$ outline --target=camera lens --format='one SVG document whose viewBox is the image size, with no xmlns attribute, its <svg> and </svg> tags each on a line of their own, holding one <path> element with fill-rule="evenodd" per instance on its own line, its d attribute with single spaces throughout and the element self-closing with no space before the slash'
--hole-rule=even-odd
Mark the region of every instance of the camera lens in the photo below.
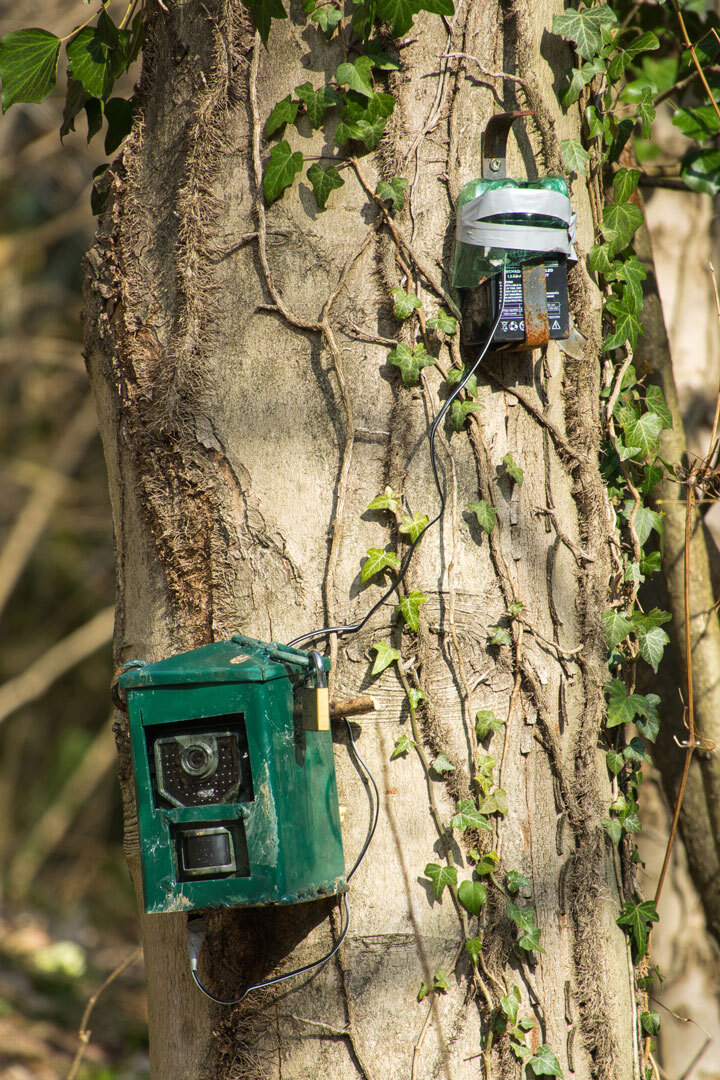
<svg viewBox="0 0 720 1080">
<path fill-rule="evenodd" d="M 211 758 L 207 749 L 198 743 L 184 748 L 181 754 L 181 765 L 185 772 L 196 777 L 207 775 L 211 762 Z"/>
</svg>

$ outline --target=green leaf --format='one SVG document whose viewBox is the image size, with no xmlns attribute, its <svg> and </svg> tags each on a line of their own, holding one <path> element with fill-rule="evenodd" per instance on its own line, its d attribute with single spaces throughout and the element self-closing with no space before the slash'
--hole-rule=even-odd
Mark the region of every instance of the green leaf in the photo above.
<svg viewBox="0 0 720 1080">
<path fill-rule="evenodd" d="M 591 59 L 599 52 L 602 42 L 600 27 L 604 25 L 613 25 L 617 20 L 606 4 L 601 7 L 582 11 L 569 11 L 565 14 L 553 16 L 552 32 L 575 43 L 576 50 L 580 56 L 586 59 Z M 608 13 L 601 16 L 601 12 Z"/>
<path fill-rule="evenodd" d="M 629 118 L 625 118 L 617 124 L 617 128 L 607 153 L 607 159 L 610 164 L 618 160 L 628 140 L 632 134 L 635 125 L 633 120 Z"/>
<path fill-rule="evenodd" d="M 643 305 L 642 281 L 647 278 L 647 271 L 636 255 L 632 256 L 620 264 L 617 269 L 617 278 L 625 282 L 627 287 L 626 292 L 631 295 L 635 312 L 639 312 Z"/>
<path fill-rule="evenodd" d="M 295 177 L 301 170 L 303 166 L 303 155 L 300 151 L 292 152 L 286 140 L 283 140 L 271 149 L 270 158 L 265 170 L 263 181 L 263 189 L 266 201 L 271 203 L 281 196 L 284 190 L 293 183 Z"/>
<path fill-rule="evenodd" d="M 334 31 L 337 26 L 342 20 L 343 14 L 341 10 L 331 6 L 323 5 L 311 15 L 311 20 L 317 23 L 328 39 L 332 37 Z"/>
<path fill-rule="evenodd" d="M 420 986 L 417 996 L 417 1001 L 422 1002 L 427 996 L 430 992 L 430 988 L 425 980 L 422 980 Z"/>
<path fill-rule="evenodd" d="M 467 510 L 475 514 L 479 525 L 488 535 L 491 534 L 495 526 L 497 515 L 497 509 L 491 506 L 483 500 L 480 500 L 467 505 Z"/>
<path fill-rule="evenodd" d="M 354 63 L 346 62 L 339 65 L 336 74 L 336 78 L 339 85 L 346 85 L 352 90 L 368 98 L 372 97 L 374 92 L 371 79 L 372 61 L 368 56 L 360 56 Z"/>
<path fill-rule="evenodd" d="M 408 698 L 411 710 L 415 711 L 422 700 L 425 700 L 425 694 L 420 688 L 410 688 L 408 692 Z"/>
<path fill-rule="evenodd" d="M 622 753 L 619 753 L 613 749 L 609 749 L 606 756 L 608 768 L 613 775 L 618 775 L 622 770 L 625 763 L 625 759 Z"/>
<path fill-rule="evenodd" d="M 660 1014 L 656 1011 L 650 1012 L 642 1012 L 640 1015 L 640 1020 L 643 1031 L 650 1036 L 656 1036 L 660 1028 Z"/>
<path fill-rule="evenodd" d="M 482 799 L 478 808 L 482 814 L 486 814 L 499 813 L 503 815 L 507 815 L 508 809 L 507 797 L 504 789 L 497 788 Z"/>
<path fill-rule="evenodd" d="M 606 643 L 610 649 L 614 648 L 624 640 L 633 629 L 632 622 L 616 610 L 612 609 L 604 612 L 602 615 L 605 631 L 605 635 Z"/>
<path fill-rule="evenodd" d="M 493 782 L 493 772 L 496 765 L 496 759 L 490 755 L 481 754 L 478 758 L 478 770 L 474 777 L 475 782 L 479 785 L 484 795 L 488 792 Z"/>
<path fill-rule="evenodd" d="M 656 112 L 653 99 L 653 93 L 650 88 L 646 88 L 642 91 L 640 100 L 636 107 L 637 116 L 641 123 L 641 134 L 643 139 L 650 139 Z"/>
<path fill-rule="evenodd" d="M 442 969 L 433 976 L 433 988 L 440 992 L 444 992 L 450 987 L 450 982 L 446 972 Z"/>
<path fill-rule="evenodd" d="M 68 80 L 66 98 L 63 110 L 63 119 L 59 132 L 61 140 L 71 131 L 75 131 L 75 126 L 74 121 L 76 117 L 85 106 L 87 99 L 85 92 L 81 84 L 75 80 L 68 73 Z"/>
<path fill-rule="evenodd" d="M 104 143 L 105 154 L 111 155 L 131 132 L 134 113 L 133 102 L 116 96 L 106 102 L 104 112 L 107 124 L 107 130 Z"/>
<path fill-rule="evenodd" d="M 380 181 L 377 186 L 376 193 L 383 201 L 391 201 L 393 210 L 400 211 L 404 208 L 405 192 L 409 182 L 406 178 L 398 177 L 394 177 L 390 182 Z"/>
<path fill-rule="evenodd" d="M 408 517 L 403 518 L 398 528 L 400 533 L 407 535 L 411 543 L 414 543 L 425 530 L 429 523 L 429 519 L 427 515 L 415 512 L 412 518 Z"/>
<path fill-rule="evenodd" d="M 660 627 L 655 627 L 645 632 L 641 632 L 638 636 L 641 656 L 653 669 L 657 673 L 666 645 L 669 644 L 670 639 L 667 633 Z"/>
<path fill-rule="evenodd" d="M 388 354 L 388 361 L 399 368 L 403 383 L 407 387 L 411 387 L 417 384 L 419 380 L 420 371 L 425 367 L 435 363 L 434 359 L 426 350 L 422 342 L 411 349 L 403 343 L 399 343 L 397 347 Z"/>
<path fill-rule="evenodd" d="M 385 642 L 376 642 L 371 645 L 371 650 L 376 652 L 376 658 L 371 671 L 371 675 L 377 675 L 381 673 L 393 663 L 401 659 L 401 655 L 397 649 L 393 648 Z"/>
<path fill-rule="evenodd" d="M 622 838 L 623 834 L 623 830 L 622 823 L 616 818 L 605 817 L 602 823 L 612 842 L 618 844 Z"/>
<path fill-rule="evenodd" d="M 654 412 L 646 412 L 635 421 L 623 428 L 628 444 L 639 447 L 644 457 L 654 457 L 657 452 L 659 435 L 664 426 L 660 416 Z"/>
<path fill-rule="evenodd" d="M 112 60 L 112 54 L 96 28 L 84 27 L 66 46 L 69 70 L 73 78 L 79 82 L 89 96 L 104 99 L 111 90 L 115 80 L 115 70 Z"/>
<path fill-rule="evenodd" d="M 340 104 L 341 98 L 331 86 L 324 86 L 316 91 L 310 82 L 306 82 L 295 88 L 295 92 L 305 105 L 309 122 L 313 129 L 319 129 L 323 124 L 326 111 L 333 106 Z"/>
<path fill-rule="evenodd" d="M 381 70 L 394 71 L 399 70 L 400 66 L 399 62 L 391 57 L 388 53 L 384 51 L 381 42 L 377 41 L 367 41 L 364 46 L 365 55 L 369 56 L 373 62 L 373 67 Z"/>
<path fill-rule="evenodd" d="M 265 124 L 265 136 L 269 137 L 286 124 L 294 122 L 298 111 L 298 103 L 292 100 L 291 94 L 289 94 L 276 104 L 273 108 Z"/>
<path fill-rule="evenodd" d="M 496 733 L 502 730 L 505 722 L 496 717 L 493 711 L 485 709 L 477 711 L 476 716 L 475 729 L 478 739 L 483 740 L 491 733 Z"/>
<path fill-rule="evenodd" d="M 604 208 L 601 227 L 602 234 L 611 247 L 613 253 L 624 249 L 631 241 L 637 229 L 644 222 L 643 214 L 639 207 L 632 203 L 624 202 L 609 204 Z"/>
<path fill-rule="evenodd" d="M 618 348 L 628 341 L 634 350 L 638 335 L 644 332 L 634 311 L 618 301 L 611 300 L 606 303 L 605 310 L 615 316 L 616 331 L 608 336 L 603 343 L 603 351 Z"/>
<path fill-rule="evenodd" d="M 414 310 L 418 309 L 423 305 L 416 295 L 407 293 L 400 288 L 393 288 L 392 293 L 394 300 L 393 313 L 397 319 L 404 320 L 411 316 Z"/>
<path fill-rule="evenodd" d="M 257 29 L 260 34 L 262 42 L 266 47 L 270 29 L 272 18 L 286 19 L 288 16 L 280 0 L 243 0 L 244 5 L 252 11 Z"/>
<path fill-rule="evenodd" d="M 424 875 L 432 881 L 434 895 L 436 900 L 440 900 L 443 892 L 446 886 L 455 886 L 457 883 L 457 868 L 454 866 L 441 865 L 433 863 L 428 863 L 425 868 Z"/>
<path fill-rule="evenodd" d="M 455 400 L 451 406 L 450 417 L 452 427 L 455 432 L 460 432 L 468 418 L 472 413 L 482 411 L 482 406 L 477 402 L 470 399 L 461 401 Z"/>
<path fill-rule="evenodd" d="M 720 131 L 720 121 L 713 107 L 709 105 L 688 109 L 679 108 L 673 113 L 672 123 L 685 135 L 696 140 L 702 144 Z"/>
<path fill-rule="evenodd" d="M 525 605 L 522 601 L 515 601 L 508 604 L 507 612 L 510 616 L 514 618 L 520 615 L 524 609 Z"/>
<path fill-rule="evenodd" d="M 626 203 L 632 193 L 636 190 L 641 174 L 639 170 L 621 167 L 615 174 L 613 178 L 613 198 L 616 203 Z"/>
<path fill-rule="evenodd" d="M 580 176 L 586 176 L 587 164 L 590 159 L 590 155 L 578 140 L 564 139 L 560 144 L 562 160 L 569 172 L 573 172 Z"/>
<path fill-rule="evenodd" d="M 492 827 L 487 820 L 477 809 L 472 799 L 465 799 L 458 802 L 457 813 L 450 819 L 450 827 L 454 829 L 458 829 L 462 831 L 471 828 L 479 830 L 483 829 L 491 831 Z"/>
<path fill-rule="evenodd" d="M 663 429 L 670 429 L 673 425 L 671 412 L 666 403 L 662 389 L 659 386 L 649 385 L 646 391 L 646 407 L 659 417 L 662 423 Z"/>
<path fill-rule="evenodd" d="M 512 454 L 508 453 L 503 457 L 502 462 L 505 467 L 505 471 L 518 486 L 519 487 L 522 485 L 524 477 L 523 471 L 515 462 Z"/>
<path fill-rule="evenodd" d="M 464 365 L 460 368 L 454 366 L 450 367 L 445 378 L 446 383 L 449 389 L 455 386 L 465 377 L 466 369 Z M 465 385 L 465 390 L 469 397 L 474 397 L 477 395 L 477 377 L 474 375 L 470 375 Z"/>
<path fill-rule="evenodd" d="M 339 174 L 338 169 L 332 165 L 324 168 L 316 162 L 308 168 L 307 177 L 312 185 L 316 202 L 320 210 L 324 210 L 329 196 L 332 191 L 343 186 L 345 182 Z"/>
<path fill-rule="evenodd" d="M 2 81 L 2 111 L 6 112 L 14 102 L 39 102 L 49 95 L 55 86 L 60 45 L 60 38 L 44 29 L 29 28 L 7 33 L 0 41 L 0 77 Z"/>
<path fill-rule="evenodd" d="M 464 880 L 459 884 L 457 896 L 459 901 L 466 910 L 472 915 L 477 916 L 480 912 L 487 899 L 486 887 L 483 883 L 478 881 Z"/>
<path fill-rule="evenodd" d="M 480 857 L 475 866 L 475 872 L 479 875 L 486 875 L 494 873 L 499 859 L 498 853 L 494 851 L 490 851 L 485 853 Z"/>
<path fill-rule="evenodd" d="M 368 510 L 375 510 L 386 509 L 395 515 L 398 511 L 402 495 L 399 493 L 395 493 L 391 486 L 386 486 L 382 494 L 376 496 L 368 506 Z"/>
<path fill-rule="evenodd" d="M 720 192 L 720 150 L 708 149 L 706 150 L 691 151 L 684 156 L 681 165 L 681 176 L 688 188 L 692 190 L 709 194 L 714 196 Z"/>
<path fill-rule="evenodd" d="M 520 936 L 517 943 L 527 951 L 537 951 L 543 953 L 546 951 L 539 944 L 541 930 L 534 925 L 535 913 L 534 908 L 527 906 L 521 908 L 511 902 L 507 908 L 507 915 L 520 931 Z"/>
<path fill-rule="evenodd" d="M 390 759 L 393 760 L 408 753 L 412 749 L 416 746 L 415 742 L 406 735 L 402 734 L 396 741 Z"/>
<path fill-rule="evenodd" d="M 508 892 L 514 895 L 522 888 L 532 889 L 532 883 L 526 876 L 515 870 L 511 870 L 507 873 L 506 882 L 506 887 Z"/>
<path fill-rule="evenodd" d="M 528 1064 L 535 1076 L 549 1076 L 562 1078 L 563 1074 L 558 1059 L 547 1044 L 542 1044 L 529 1060 Z"/>
<path fill-rule="evenodd" d="M 454 335 L 457 330 L 457 319 L 446 312 L 442 309 L 439 309 L 437 315 L 426 320 L 426 324 L 427 328 L 446 335 Z"/>
<path fill-rule="evenodd" d="M 449 773 L 454 772 L 456 768 L 443 752 L 437 755 L 437 756 L 431 764 L 431 767 L 439 774 Z"/>
<path fill-rule="evenodd" d="M 379 19 L 388 23 L 392 26 L 392 36 L 396 38 L 404 35 L 412 25 L 414 16 L 419 9 L 416 0 L 377 0 L 377 15 Z"/>
<path fill-rule="evenodd" d="M 597 76 L 605 75 L 606 69 L 606 62 L 600 58 L 595 58 L 584 63 L 578 68 L 573 68 L 570 73 L 570 82 L 561 94 L 561 103 L 566 108 L 579 99 L 582 89 Z M 590 136 L 595 137 L 596 132 L 591 131 Z"/>
<path fill-rule="evenodd" d="M 506 645 L 508 646 L 512 644 L 512 639 L 509 633 L 502 627 L 498 626 L 491 628 L 492 632 L 490 638 L 490 645 Z"/>
<path fill-rule="evenodd" d="M 465 940 L 465 948 L 472 960 L 473 967 L 477 968 L 479 961 L 479 957 L 483 947 L 482 938 L 478 936 Z"/>
<path fill-rule="evenodd" d="M 588 258 L 588 263 L 591 270 L 597 273 L 601 273 L 606 276 L 611 273 L 614 277 L 616 265 L 612 260 L 613 252 L 611 246 L 607 242 L 602 244 L 596 244 L 591 247 Z"/>
<path fill-rule="evenodd" d="M 417 632 L 419 627 L 419 606 L 427 601 L 429 597 L 414 589 L 410 594 L 404 596 L 400 599 L 398 607 L 402 616 L 407 624 L 413 631 Z"/>
<path fill-rule="evenodd" d="M 387 552 L 379 548 L 369 548 L 367 554 L 367 558 L 362 567 L 361 576 L 361 582 L 365 583 L 374 575 L 389 568 L 394 570 L 398 570 L 400 566 L 400 561 L 396 554 L 391 552 Z"/>
<path fill-rule="evenodd" d="M 638 737 L 634 737 L 624 749 L 623 756 L 626 761 L 640 763 L 646 762 L 652 764 L 652 759 L 645 747 L 642 739 Z"/>
<path fill-rule="evenodd" d="M 645 955 L 648 935 L 653 923 L 658 921 L 659 917 L 655 908 L 654 901 L 649 900 L 637 903 L 625 902 L 623 914 L 617 920 L 618 926 L 627 927 L 633 943 L 637 959 L 641 959 Z"/>
<path fill-rule="evenodd" d="M 648 507 L 640 505 L 637 510 L 635 518 L 635 529 L 640 545 L 644 546 L 650 535 L 654 529 L 661 538 L 663 533 L 662 516 L 657 512 L 652 510 Z M 629 499 L 625 504 L 625 510 L 629 516 L 633 504 Z"/>
</svg>

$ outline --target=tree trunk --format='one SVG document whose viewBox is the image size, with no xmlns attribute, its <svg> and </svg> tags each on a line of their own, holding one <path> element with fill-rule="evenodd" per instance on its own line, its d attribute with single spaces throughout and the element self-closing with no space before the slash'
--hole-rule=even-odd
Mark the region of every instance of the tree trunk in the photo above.
<svg viewBox="0 0 720 1080">
<path fill-rule="evenodd" d="M 437 513 L 426 438 L 444 388 L 438 369 L 426 368 L 417 389 L 404 388 L 379 339 L 411 341 L 412 329 L 393 318 L 391 287 L 418 293 L 426 315 L 436 313 L 452 250 L 453 206 L 462 184 L 480 173 L 480 131 L 497 108 L 535 109 L 509 147 L 508 176 L 561 172 L 559 139 L 579 136 L 579 111 L 561 115 L 552 80 L 570 66 L 569 48 L 544 33 L 562 4 L 524 0 L 461 4 L 452 23 L 421 13 L 400 52 L 402 70 L 387 77 L 398 102 L 379 149 L 343 171 L 344 183 L 320 214 L 303 177 L 269 210 L 262 203 L 263 126 L 274 104 L 303 82 L 330 81 L 344 58 L 337 37 L 328 42 L 293 9 L 262 48 L 240 7 L 214 0 L 152 7 L 134 130 L 108 179 L 109 197 L 85 270 L 88 357 L 107 457 L 118 550 L 117 660 L 156 659 L 240 632 L 278 642 L 364 614 L 386 586 L 360 583 L 361 562 L 369 547 L 408 549 L 389 514 L 366 509 L 386 484 L 403 493 L 410 512 Z M 143 917 L 153 1074 L 157 1080 L 206 1077 L 467 1078 L 481 1074 L 481 1043 L 502 994 L 519 985 L 522 1014 L 537 1019 L 528 1045 L 549 1044 L 567 1076 L 626 1079 L 639 1074 L 632 972 L 625 937 L 618 927 L 620 870 L 601 823 L 613 796 L 598 741 L 607 668 L 600 614 L 608 605 L 610 516 L 598 469 L 600 300 L 580 261 L 571 273 L 571 310 L 586 343 L 579 361 L 561 353 L 490 354 L 478 378 L 481 412 L 440 441 L 448 512 L 419 544 L 405 586 L 425 593 L 417 634 L 398 625 L 392 597 L 359 634 L 329 639 L 335 699 L 372 691 L 380 711 L 357 722 L 358 744 L 382 791 L 378 833 L 351 887 L 352 926 L 336 961 L 317 973 L 223 1010 L 209 1004 L 190 981 L 182 914 Z M 516 902 L 534 907 L 545 954 L 518 949 L 505 898 L 491 883 L 480 923 L 485 948 L 475 977 L 462 938 L 478 934 L 477 919 L 460 914 L 449 889 L 437 903 L 423 870 L 428 862 L 454 861 L 460 879 L 472 876 L 466 845 L 446 828 L 458 799 L 471 798 L 477 749 L 493 754 L 510 809 L 479 842 L 499 852 L 498 882 L 513 868 L 533 881 Z M 322 902 L 281 909 L 215 911 L 201 965 L 205 981 L 221 996 L 321 954 L 339 929 L 334 904 Z M 369 800 L 341 727 L 334 737 L 346 861 L 350 867 L 368 832 Z M 423 758 L 445 753 L 455 770 L 427 773 L 418 754 L 390 759 L 396 738 L 411 731 L 404 681 L 426 694 L 417 716 Z M 128 862 L 138 884 L 138 844 L 125 717 L 117 714 Z M 399 247 L 369 191 L 395 175 L 410 178 L 405 210 L 395 216 Z M 505 1037 L 495 1038 L 486 1075 L 514 1077 L 522 1073 Z M 373 679 L 371 645 L 384 639 L 402 651 L 402 661 Z M 583 253 L 593 240 L 590 201 L 582 184 L 573 192 Z M 478 749 L 473 717 L 479 708 L 492 709 L 505 727 Z M 497 526 L 488 537 L 464 508 L 480 498 L 498 508 Z M 321 133 L 301 126 L 286 137 L 307 155 L 328 153 Z M 450 987 L 418 1001 L 418 989 L 444 968 Z M 500 466 L 508 452 L 525 472 L 522 485 L 510 483 Z M 492 628 L 505 619 L 513 644 L 489 645 Z M 517 81 L 482 74 L 508 67 Z M 525 609 L 512 621 L 505 613 L 518 600 Z M 438 365 L 453 362 L 443 345 Z"/>
</svg>

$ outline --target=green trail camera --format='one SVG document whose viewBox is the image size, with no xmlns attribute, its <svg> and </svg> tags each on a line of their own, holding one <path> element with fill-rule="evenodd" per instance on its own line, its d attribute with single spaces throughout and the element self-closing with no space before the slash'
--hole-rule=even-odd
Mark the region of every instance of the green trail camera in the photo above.
<svg viewBox="0 0 720 1080">
<path fill-rule="evenodd" d="M 482 138 L 482 177 L 465 184 L 458 199 L 453 285 L 464 290 L 464 338 L 470 343 L 485 341 L 494 326 L 493 341 L 494 348 L 521 350 L 544 346 L 552 339 L 566 339 L 569 335 L 567 262 L 577 260 L 573 245 L 576 215 L 572 211 L 564 177 L 548 176 L 530 181 L 506 178 L 506 140 L 512 122 L 527 112 L 500 113 L 490 119 Z"/>
<path fill-rule="evenodd" d="M 190 911 L 206 907 L 296 903 L 344 892 L 346 884 L 332 739 L 329 722 L 326 675 L 330 662 L 317 654 L 236 635 L 229 641 L 222 641 L 151 664 L 130 663 L 119 677 L 119 690 L 127 701 L 137 799 L 145 909 L 147 913 Z"/>
</svg>

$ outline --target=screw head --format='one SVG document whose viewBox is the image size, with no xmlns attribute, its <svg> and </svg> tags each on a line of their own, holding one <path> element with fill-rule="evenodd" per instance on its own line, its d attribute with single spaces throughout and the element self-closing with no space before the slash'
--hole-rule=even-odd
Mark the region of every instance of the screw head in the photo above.
<svg viewBox="0 0 720 1080">
<path fill-rule="evenodd" d="M 490 159 L 489 166 L 490 170 L 494 172 L 499 172 L 501 165 L 501 159 L 497 158 Z"/>
</svg>

